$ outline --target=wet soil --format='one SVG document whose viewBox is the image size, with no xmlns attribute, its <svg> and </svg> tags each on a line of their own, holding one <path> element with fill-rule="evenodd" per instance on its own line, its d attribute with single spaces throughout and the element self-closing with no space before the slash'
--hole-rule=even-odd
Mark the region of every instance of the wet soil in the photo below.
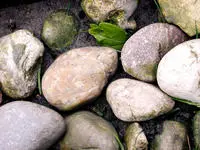
<svg viewBox="0 0 200 150">
<path fill-rule="evenodd" d="M 70 48 L 89 46 L 96 45 L 95 39 L 86 32 L 91 22 L 85 15 L 80 6 L 80 0 L 46 0 L 42 1 L 36 0 L 19 0 L 15 1 L 9 0 L 4 0 L 0 2 L 0 37 L 19 29 L 27 29 L 31 31 L 40 39 L 40 35 L 43 21 L 47 15 L 54 11 L 54 10 L 66 8 L 70 5 L 71 6 L 70 10 L 76 15 L 80 22 L 80 31 L 76 39 Z M 169 113 L 151 120 L 139 123 L 141 124 L 150 144 L 156 135 L 162 131 L 162 124 L 164 120 L 174 120 L 179 121 L 183 123 L 187 126 L 189 135 L 188 139 L 189 139 L 191 147 L 193 148 L 192 121 L 193 116 L 198 109 L 195 107 L 187 105 L 182 103 L 176 102 L 175 108 Z M 61 115 L 66 116 L 78 110 L 88 110 L 97 114 L 101 116 L 107 120 L 112 123 L 118 132 L 123 143 L 123 138 L 126 127 L 130 124 L 119 120 L 115 117 L 113 113 L 106 100 L 105 93 L 106 86 L 101 95 L 94 101 L 89 104 L 83 106 L 78 109 L 71 112 L 61 112 L 49 104 L 43 96 L 39 95 L 38 89 L 36 89 L 33 95 L 25 100 L 31 101 L 40 104 L 58 111 Z M 155 4 L 153 0 L 140 0 L 139 5 L 133 16 L 129 19 L 135 19 L 137 23 L 137 30 L 147 25 L 158 21 L 158 11 Z M 52 54 L 46 46 L 43 60 L 42 71 L 42 75 L 45 71 L 59 54 Z M 113 81 L 120 78 L 133 78 L 125 73 L 120 63 L 119 64 L 118 69 L 115 75 L 110 79 L 108 84 Z M 3 101 L 2 105 L 14 100 L 3 94 Z M 59 144 L 57 143 L 48 150 L 59 150 Z"/>
</svg>

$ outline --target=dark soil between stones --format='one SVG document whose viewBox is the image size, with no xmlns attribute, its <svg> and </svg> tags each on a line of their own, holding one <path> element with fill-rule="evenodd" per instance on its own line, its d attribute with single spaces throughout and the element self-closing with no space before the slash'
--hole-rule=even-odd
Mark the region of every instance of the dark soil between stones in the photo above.
<svg viewBox="0 0 200 150">
<path fill-rule="evenodd" d="M 80 19 L 80 26 L 81 28 L 76 40 L 70 48 L 89 46 L 96 45 L 95 40 L 85 31 L 88 29 L 90 21 L 88 19 L 85 15 L 80 6 L 80 0 L 46 0 L 42 1 L 36 0 L 19 0 L 15 1 L 9 0 L 4 0 L 0 2 L 0 37 L 19 29 L 27 29 L 31 31 L 40 39 L 40 35 L 43 21 L 47 15 L 57 9 L 61 9 L 69 7 L 68 6 L 71 2 L 71 11 L 75 13 L 76 17 Z M 169 113 L 151 120 L 140 123 L 148 139 L 149 143 L 153 140 L 156 134 L 161 132 L 162 128 L 162 124 L 164 120 L 174 120 L 179 121 L 183 123 L 187 126 L 189 135 L 190 144 L 193 149 L 192 123 L 192 119 L 195 113 L 198 109 L 195 107 L 187 105 L 182 103 L 176 102 L 175 108 Z M 89 104 L 83 106 L 76 110 L 88 110 L 97 114 L 101 116 L 113 124 L 119 134 L 123 143 L 123 137 L 126 127 L 131 123 L 126 123 L 119 120 L 115 117 L 113 113 L 106 100 L 105 93 L 106 86 L 101 95 L 94 101 Z M 140 0 L 138 8 L 134 14 L 131 19 L 135 18 L 137 25 L 137 30 L 147 25 L 158 21 L 158 11 L 155 4 L 153 0 Z M 76 111 L 70 112 L 60 112 L 55 108 L 49 104 L 44 97 L 39 95 L 38 89 L 36 89 L 32 96 L 24 100 L 31 101 L 45 106 L 53 109 L 57 111 L 64 116 L 65 116 Z M 50 53 L 50 51 L 46 46 L 43 60 L 42 71 L 42 75 L 57 56 Z M 119 66 L 117 71 L 115 75 L 108 81 L 110 82 L 120 78 L 133 78 L 125 73 L 122 68 L 120 61 L 119 62 Z M 4 95 L 3 96 L 3 101 L 2 105 L 14 100 Z M 48 150 L 59 150 L 58 142 Z"/>
</svg>

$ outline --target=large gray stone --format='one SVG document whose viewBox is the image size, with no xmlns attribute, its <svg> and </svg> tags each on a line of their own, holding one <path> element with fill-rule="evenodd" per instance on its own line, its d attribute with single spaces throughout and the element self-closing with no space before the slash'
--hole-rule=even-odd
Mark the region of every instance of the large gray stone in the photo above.
<svg viewBox="0 0 200 150">
<path fill-rule="evenodd" d="M 159 87 L 165 92 L 169 95 L 180 99 L 183 99 L 200 104 L 200 60 L 199 62 L 200 56 L 200 39 L 195 39 L 183 43 L 175 47 L 171 50 L 163 57 L 158 66 L 157 75 L 157 79 Z"/>
<path fill-rule="evenodd" d="M 32 35 L 32 33 L 26 30 L 18 30 L 18 31 L 0 38 L 0 84 L 2 89 L 4 93 L 13 98 L 19 99 L 20 98 L 25 98 L 31 95 L 35 88 L 36 88 L 37 80 L 37 76 L 38 68 L 40 64 L 40 58 L 41 58 L 43 54 L 44 48 L 43 44 L 36 38 Z"/>
<path fill-rule="evenodd" d="M 147 26 L 141 29 L 131 36 L 126 42 L 123 47 L 121 55 L 121 59 L 123 67 L 125 71 L 126 72 L 135 78 L 148 82 L 152 82 L 156 80 L 156 74 L 157 66 L 162 57 L 172 48 L 177 45 L 183 42 L 186 38 L 185 34 L 178 28 L 175 26 L 164 23 L 155 23 Z"/>
<path fill-rule="evenodd" d="M 124 121 L 143 121 L 151 119 L 166 113 L 170 111 L 173 107 L 175 103 L 174 102 L 169 96 L 164 93 L 158 88 L 150 84 L 135 80 L 131 79 L 118 79 L 113 82 L 108 86 L 106 95 L 108 103 L 109 103 L 113 111 L 117 118 Z"/>
<path fill-rule="evenodd" d="M 63 134 L 65 130 L 65 126 L 64 119 L 56 112 L 52 110 L 41 105 L 29 102 L 21 101 L 14 101 L 16 102 L 11 102 L 0 107 L 0 149 L 3 150 L 43 150 L 48 148 Z"/>
<path fill-rule="evenodd" d="M 82 112 L 77 112 L 67 117 L 66 117 L 65 121 L 66 123 L 67 131 L 65 136 L 61 142 L 61 150 L 112 150 L 117 150 L 120 148 L 116 139 L 118 136 L 116 131 L 112 125 L 108 122 L 102 118 L 93 114 L 93 113 L 85 111 L 80 111 Z"/>
<path fill-rule="evenodd" d="M 200 148 L 200 111 L 198 111 L 195 115 L 193 121 L 193 131 L 194 141 L 194 145 L 196 149 L 197 150 L 199 150 Z"/>
<path fill-rule="evenodd" d="M 106 83 L 107 83 L 108 77 L 114 74 L 117 67 L 118 59 L 116 50 L 111 48 L 103 47 L 84 47 L 82 48 L 74 49 L 69 51 L 58 57 L 52 65 L 48 69 L 45 73 L 42 80 L 42 87 L 43 93 L 49 103 L 61 110 L 70 110 L 81 105 L 90 101 L 100 95 Z"/>
</svg>

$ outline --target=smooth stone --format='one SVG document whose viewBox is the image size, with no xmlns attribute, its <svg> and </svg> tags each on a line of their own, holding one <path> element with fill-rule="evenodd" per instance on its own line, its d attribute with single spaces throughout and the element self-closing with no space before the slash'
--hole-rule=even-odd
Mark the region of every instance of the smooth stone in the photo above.
<svg viewBox="0 0 200 150">
<path fill-rule="evenodd" d="M 187 134 L 186 127 L 182 124 L 178 122 L 174 121 L 165 121 L 163 124 L 163 130 L 161 134 L 156 136 L 152 144 L 151 150 L 187 150 L 190 148 L 188 147 Z"/>
<path fill-rule="evenodd" d="M 94 99 L 100 95 L 103 88 L 106 84 L 109 76 L 113 75 L 117 67 L 118 59 L 117 53 L 115 49 L 104 47 L 82 47 L 84 48 L 79 48 L 71 50 L 58 57 L 52 65 L 48 69 L 45 73 L 42 80 L 42 87 L 43 93 L 49 103 L 61 110 L 70 110 L 81 105 Z"/>
<path fill-rule="evenodd" d="M 41 105 L 29 102 L 21 101 L 14 101 L 16 102 L 11 102 L 4 105 L 0 107 L 0 149 L 3 150 L 42 150 L 47 149 L 56 142 L 65 131 L 65 125 L 64 120 L 61 115 L 54 111 L 48 108 Z"/>
<path fill-rule="evenodd" d="M 2 93 L 0 89 L 0 104 L 1 104 L 3 100 L 2 97 Z"/>
<path fill-rule="evenodd" d="M 117 118 L 121 120 L 130 122 L 135 121 L 142 121 L 149 120 L 156 117 L 166 113 L 170 111 L 174 106 L 174 102 L 169 96 L 164 93 L 158 88 L 150 84 L 135 80 L 131 79 L 127 79 L 123 78 L 125 79 L 120 79 L 116 80 L 109 85 L 107 89 L 106 96 L 108 102 Z"/>
<path fill-rule="evenodd" d="M 156 79 L 156 72 L 158 64 L 161 59 L 170 49 L 186 40 L 186 36 L 185 35 L 180 29 L 175 26 L 164 23 L 155 23 L 147 26 L 141 29 L 134 34 L 127 40 L 122 49 L 121 55 L 121 59 L 123 67 L 124 70 L 130 75 L 137 79 L 147 82 L 154 82 Z"/>
<path fill-rule="evenodd" d="M 198 111 L 195 115 L 193 119 L 193 132 L 194 142 L 194 146 L 196 149 L 196 150 L 200 149 L 200 111 Z"/>
<path fill-rule="evenodd" d="M 74 150 L 82 150 L 86 149 L 91 150 L 118 150 L 119 148 L 118 141 L 117 143 L 116 137 L 118 136 L 116 131 L 112 125 L 108 122 L 102 118 L 93 114 L 93 113 L 85 111 L 81 111 L 73 114 L 67 117 L 66 117 L 65 121 L 67 129 L 67 131 L 64 138 L 63 139 L 60 144 L 61 150 L 73 149 Z"/>
<path fill-rule="evenodd" d="M 35 88 L 36 88 L 37 82 L 37 74 L 39 67 L 41 63 L 40 60 L 43 55 L 44 49 L 44 47 L 42 43 L 35 37 L 34 37 L 32 33 L 27 30 L 18 30 L 13 33 L 0 38 L 0 82 L 2 90 L 5 94 L 11 97 L 16 99 L 25 98 L 31 95 Z"/>
<path fill-rule="evenodd" d="M 96 0 L 82 0 L 81 4 L 82 8 L 88 17 L 97 23 L 109 20 L 111 20 L 115 23 L 119 25 L 120 27 L 125 28 L 135 29 L 136 28 L 136 24 L 134 20 L 128 20 L 136 9 L 138 4 L 138 0 L 100 0 L 102 1 Z"/>
<path fill-rule="evenodd" d="M 127 148 L 127 150 L 148 150 L 148 142 L 146 137 L 141 126 L 137 123 L 132 123 L 126 130 L 125 137 L 125 141 Z"/>
<path fill-rule="evenodd" d="M 52 51 L 58 51 L 62 52 L 63 51 L 71 45 L 75 39 L 75 37 L 78 33 L 78 21 L 75 16 L 75 15 L 68 11 L 69 10 L 62 9 L 60 10 L 58 10 L 50 14 L 45 20 L 43 25 L 42 34 L 42 38 L 43 40 Z"/>
<path fill-rule="evenodd" d="M 168 52 L 162 59 L 159 64 L 157 72 L 157 79 L 159 87 L 165 92 L 169 95 L 177 98 L 182 99 L 188 100 L 192 102 L 195 102 L 200 103 L 200 60 L 199 62 L 200 56 L 200 39 L 194 39 L 196 40 L 191 40 L 183 43 L 177 46 Z"/>
<path fill-rule="evenodd" d="M 200 11 L 200 2 L 196 0 L 158 0 L 162 13 L 167 21 L 167 22 L 175 24 L 178 26 L 185 32 L 190 36 L 192 36 L 196 35 L 196 31 L 200 31 L 200 15 L 199 17 Z"/>
</svg>

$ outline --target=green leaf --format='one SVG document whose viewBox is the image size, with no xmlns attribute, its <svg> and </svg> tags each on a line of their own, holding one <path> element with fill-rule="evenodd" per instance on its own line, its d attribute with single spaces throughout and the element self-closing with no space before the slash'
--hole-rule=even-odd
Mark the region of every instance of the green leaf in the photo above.
<svg viewBox="0 0 200 150">
<path fill-rule="evenodd" d="M 171 97 L 173 100 L 181 102 L 189 105 L 195 106 L 199 108 L 200 108 L 200 103 L 192 102 L 188 100 L 176 98 L 175 97 Z"/>
<path fill-rule="evenodd" d="M 89 33 L 93 36 L 94 36 L 97 41 L 98 44 L 102 46 L 112 47 L 113 48 L 118 50 L 122 50 L 121 49 L 128 38 L 128 34 L 125 31 L 125 30 L 116 25 L 110 23 L 102 22 L 98 25 L 94 24 L 90 24 L 90 26 Z"/>
<path fill-rule="evenodd" d="M 120 150 L 125 150 L 124 147 L 119 138 L 118 135 L 114 135 L 117 142 L 119 144 Z"/>
</svg>

